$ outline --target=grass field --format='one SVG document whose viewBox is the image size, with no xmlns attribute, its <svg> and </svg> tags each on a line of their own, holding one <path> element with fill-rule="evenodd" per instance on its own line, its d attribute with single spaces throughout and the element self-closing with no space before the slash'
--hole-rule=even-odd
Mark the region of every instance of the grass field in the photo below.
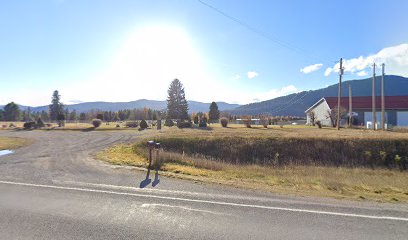
<svg viewBox="0 0 408 240">
<path fill-rule="evenodd" d="M 20 138 L 8 137 L 4 137 L 0 136 L 0 150 L 10 149 L 14 149 L 25 146 L 31 143 L 30 142 L 30 141 L 26 139 Z"/>
<path fill-rule="evenodd" d="M 223 128 L 220 124 L 210 124 L 208 128 L 179 129 L 176 127 L 164 127 L 157 134 L 165 134 L 173 136 L 191 136 L 192 133 L 195 136 L 202 136 L 206 137 L 217 136 L 257 137 L 258 136 L 262 137 L 266 136 L 271 137 L 283 137 L 290 138 L 295 137 L 302 138 L 330 138 L 343 139 L 347 138 L 366 139 L 408 139 L 408 128 L 396 128 L 396 131 L 376 131 L 364 129 L 354 129 L 342 128 L 339 132 L 337 129 L 329 127 L 323 127 L 321 130 L 316 127 L 301 125 L 285 125 L 281 126 L 275 125 L 269 125 L 267 129 L 264 128 L 260 125 L 253 125 L 252 128 L 247 128 L 241 124 L 229 124 L 227 128 Z M 51 127 L 42 128 L 42 130 L 85 130 L 93 127 L 91 123 L 66 123 L 65 127 L 59 127 L 54 122 Z M 109 125 L 103 124 L 95 130 L 130 130 L 138 128 L 129 128 L 125 127 L 125 122 L 119 122 L 119 123 L 109 123 Z M 24 122 L 0 122 L 0 129 L 6 130 L 15 129 L 9 127 L 10 123 L 14 124 L 18 129 L 22 129 Z M 156 130 L 154 126 L 151 130 Z M 119 124 L 120 128 L 115 126 Z"/>
<path fill-rule="evenodd" d="M 161 174 L 167 176 L 198 181 L 230 185 L 230 186 L 246 188 L 272 192 L 319 196 L 360 200 L 370 200 L 384 202 L 408 202 L 408 173 L 394 170 L 379 169 L 330 167 L 306 166 L 266 167 L 256 165 L 236 165 L 217 162 L 200 158 L 185 156 L 175 153 L 161 152 Z M 135 154 L 132 145 L 117 145 L 97 154 L 98 158 L 115 165 L 126 165 L 147 168 L 148 160 L 141 154 Z"/>
<path fill-rule="evenodd" d="M 252 126 L 252 128 L 247 128 L 243 125 L 239 124 L 231 124 L 226 128 L 221 127 L 220 124 L 211 124 L 208 129 L 201 129 L 197 128 L 193 129 L 179 129 L 175 127 L 169 128 L 164 128 L 161 133 L 173 136 L 187 136 L 220 137 L 224 136 L 239 137 L 274 137 L 281 138 L 279 137 L 290 138 L 327 138 L 344 139 L 348 138 L 359 139 L 408 139 L 408 134 L 403 132 L 383 131 L 376 131 L 364 129 L 353 129 L 343 128 L 339 130 L 333 128 L 325 127 L 319 130 L 317 127 L 301 125 L 283 125 L 282 127 L 275 125 L 271 125 L 266 129 L 261 126 Z"/>
<path fill-rule="evenodd" d="M 408 171 L 382 169 L 356 168 L 290 165 L 274 167 L 251 164 L 229 164 L 198 156 L 191 156 L 174 152 L 165 152 L 160 152 L 162 175 L 198 181 L 215 183 L 273 192 L 341 198 L 390 202 L 408 202 Z M 153 135 L 157 138 L 165 137 L 200 138 L 213 138 L 229 136 L 234 137 L 275 137 L 279 139 L 290 138 L 365 139 L 397 139 L 406 140 L 408 137 L 406 133 L 387 132 L 352 129 L 343 129 L 339 131 L 329 128 L 320 129 L 304 126 L 273 126 L 267 129 L 259 127 L 249 129 L 239 125 L 233 125 L 228 128 L 222 128 L 214 124 L 210 129 L 191 129 L 165 128 Z M 147 168 L 146 149 L 142 149 L 136 144 L 114 146 L 97 154 L 98 158 L 113 164 L 133 166 Z"/>
</svg>

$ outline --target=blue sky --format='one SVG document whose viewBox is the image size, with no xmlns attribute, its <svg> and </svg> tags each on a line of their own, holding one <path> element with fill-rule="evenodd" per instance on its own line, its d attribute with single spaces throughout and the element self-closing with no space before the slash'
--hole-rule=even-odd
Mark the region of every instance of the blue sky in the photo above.
<svg viewBox="0 0 408 240">
<path fill-rule="evenodd" d="M 143 98 L 161 100 L 166 98 L 168 85 L 172 79 L 179 78 L 185 86 L 187 99 L 207 102 L 222 101 L 241 104 L 269 99 L 294 92 L 320 88 L 338 81 L 336 61 L 341 57 L 345 58 L 346 73 L 344 79 L 367 78 L 371 73 L 371 64 L 386 62 L 386 73 L 408 76 L 408 13 L 408 1 L 320 1 L 202 0 L 206 3 L 252 28 L 245 27 L 196 0 L 108 1 L 43 0 L 35 1 L 2 1 L 0 12 L 0 105 L 13 101 L 21 104 L 34 106 L 48 104 L 53 90 L 58 89 L 65 103 L 84 101 L 129 101 Z"/>
</svg>

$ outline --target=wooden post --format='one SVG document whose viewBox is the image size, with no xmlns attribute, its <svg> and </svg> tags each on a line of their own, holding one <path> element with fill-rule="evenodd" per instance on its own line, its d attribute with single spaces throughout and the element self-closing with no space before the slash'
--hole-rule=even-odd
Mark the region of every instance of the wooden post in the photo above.
<svg viewBox="0 0 408 240">
<path fill-rule="evenodd" d="M 385 131 L 385 104 L 384 87 L 384 81 L 385 69 L 385 65 L 383 62 L 382 67 L 382 71 L 381 88 L 381 126 L 383 131 Z"/>
<path fill-rule="evenodd" d="M 376 91 L 375 93 L 376 88 L 375 77 L 376 79 L 375 72 L 376 65 L 374 62 L 373 66 L 373 70 L 372 87 L 372 121 L 373 129 L 376 130 Z"/>
<path fill-rule="evenodd" d="M 352 125 L 353 118 L 352 115 L 352 91 L 350 83 L 349 85 L 349 126 L 351 129 Z"/>
<path fill-rule="evenodd" d="M 340 68 L 339 77 L 338 94 L 338 103 L 337 116 L 337 120 L 336 124 L 337 126 L 337 130 L 340 130 L 340 117 L 341 119 L 340 112 L 340 104 L 342 92 L 342 82 L 343 68 L 342 66 L 343 60 L 341 57 L 340 62 Z"/>
</svg>

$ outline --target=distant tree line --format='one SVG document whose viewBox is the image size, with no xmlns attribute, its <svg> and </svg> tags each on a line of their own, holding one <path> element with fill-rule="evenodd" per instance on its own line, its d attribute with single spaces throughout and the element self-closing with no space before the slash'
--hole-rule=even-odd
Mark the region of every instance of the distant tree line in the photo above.
<svg viewBox="0 0 408 240">
<path fill-rule="evenodd" d="M 157 120 L 165 115 L 162 111 L 154 110 L 149 108 L 135 109 L 127 109 L 116 111 L 104 111 L 95 109 L 85 112 L 78 113 L 75 109 L 71 111 L 61 103 L 61 96 L 57 90 L 55 90 L 52 95 L 52 99 L 48 111 L 43 110 L 40 112 L 36 111 L 32 111 L 30 107 L 22 111 L 17 104 L 13 102 L 8 103 L 3 109 L 0 109 L 0 121 L 22 121 L 26 122 L 35 121 L 39 119 L 43 121 L 75 121 L 88 122 L 94 119 L 99 119 L 108 122 L 136 120 Z"/>
<path fill-rule="evenodd" d="M 88 122 L 96 118 L 108 122 L 124 121 L 137 120 L 157 120 L 163 115 L 163 111 L 153 110 L 149 108 L 135 109 L 127 109 L 116 111 L 102 111 L 97 109 L 93 109 L 89 111 L 79 113 L 75 110 L 70 111 L 67 107 L 62 112 L 57 115 L 51 115 L 50 112 L 44 111 L 44 110 L 40 112 L 32 111 L 30 107 L 25 110 L 20 110 L 19 106 L 13 102 L 6 105 L 4 109 L 0 109 L 0 121 L 22 121 L 27 122 L 36 120 L 40 118 L 44 121 L 64 120 L 69 121 L 73 121 Z M 56 117 L 52 120 L 51 116 Z"/>
<path fill-rule="evenodd" d="M 61 96 L 57 89 L 53 92 L 48 111 L 44 110 L 40 112 L 32 111 L 30 107 L 24 110 L 20 110 L 19 106 L 13 102 L 11 102 L 4 106 L 4 109 L 0 109 L 0 121 L 24 121 L 26 122 L 39 120 L 39 118 L 43 121 L 72 121 L 89 122 L 93 119 L 99 119 L 106 122 L 126 121 L 147 120 L 157 120 L 161 119 L 172 120 L 176 120 L 179 122 L 187 122 L 205 126 L 208 123 L 217 123 L 220 118 L 225 118 L 231 121 L 241 118 L 251 118 L 268 119 L 270 125 L 279 122 L 283 122 L 302 119 L 304 118 L 289 116 L 272 116 L 265 114 L 246 116 L 233 115 L 228 112 L 220 112 L 216 103 L 212 102 L 209 108 L 209 112 L 201 112 L 188 114 L 188 104 L 186 99 L 183 85 L 178 79 L 174 79 L 171 83 L 168 90 L 167 107 L 166 111 L 159 111 L 148 108 L 130 109 L 125 109 L 117 111 L 104 111 L 95 109 L 85 112 L 78 112 L 75 110 L 70 110 L 61 103 Z"/>
</svg>

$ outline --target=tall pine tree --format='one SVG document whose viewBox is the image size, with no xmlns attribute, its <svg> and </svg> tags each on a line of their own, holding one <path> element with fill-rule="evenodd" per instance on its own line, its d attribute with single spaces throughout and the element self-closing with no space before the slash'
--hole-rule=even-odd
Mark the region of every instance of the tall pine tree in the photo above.
<svg viewBox="0 0 408 240">
<path fill-rule="evenodd" d="M 55 121 L 55 120 L 59 120 L 59 115 L 65 114 L 64 113 L 64 107 L 60 100 L 61 95 L 60 97 L 58 90 L 55 90 L 53 93 L 52 97 L 52 101 L 50 105 L 49 106 L 49 110 L 50 120 Z"/>
<path fill-rule="evenodd" d="M 186 99 L 185 98 L 185 94 L 184 89 L 182 84 L 178 79 L 174 79 L 171 83 L 169 89 L 168 88 L 167 109 L 167 118 L 170 119 L 186 120 L 189 118 L 188 113 L 188 104 Z"/>
<path fill-rule="evenodd" d="M 218 122 L 220 116 L 220 112 L 218 108 L 218 105 L 214 102 L 212 102 L 209 108 L 209 119 L 210 123 L 214 123 Z"/>
</svg>

